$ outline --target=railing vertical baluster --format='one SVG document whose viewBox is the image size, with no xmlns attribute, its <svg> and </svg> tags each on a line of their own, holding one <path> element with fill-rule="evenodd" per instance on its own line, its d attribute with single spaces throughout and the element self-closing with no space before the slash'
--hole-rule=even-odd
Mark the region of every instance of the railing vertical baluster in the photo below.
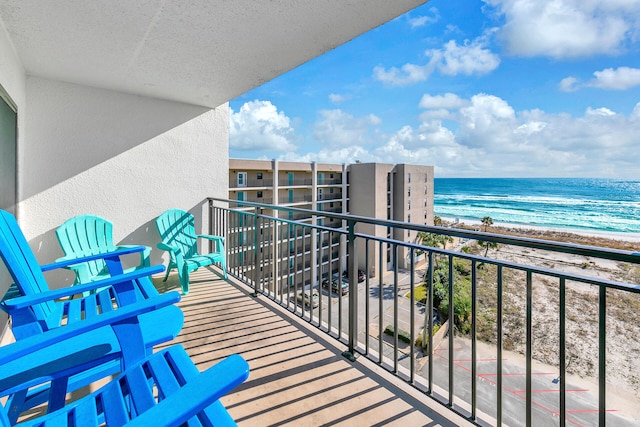
<svg viewBox="0 0 640 427">
<path fill-rule="evenodd" d="M 342 292 L 337 292 L 338 306 L 338 315 L 337 313 L 338 321 L 338 339 L 342 339 L 343 319 L 342 312 L 343 314 L 342 305 L 343 301 L 342 296 Z M 339 250 L 338 258 L 337 279 L 339 283 L 339 288 L 341 288 L 341 282 L 342 278 L 341 277 L 342 273 L 341 271 L 343 263 L 342 249 Z M 340 245 L 342 245 L 342 238 L 340 241 Z"/>
<path fill-rule="evenodd" d="M 296 226 L 295 253 L 295 259 L 294 266 L 296 273 L 296 278 L 294 279 L 295 285 L 294 301 L 296 308 L 296 313 L 299 305 L 300 305 L 301 316 L 304 317 L 305 312 L 304 295 L 304 265 L 302 265 L 302 268 L 298 268 L 301 256 L 300 251 L 300 245 L 301 239 L 303 243 L 304 231 L 302 226 Z M 297 298 L 300 291 L 302 294 L 302 304 L 298 304 Z M 299 282 L 302 284 L 302 290 L 298 286 Z M 302 244 L 302 251 L 304 251 L 304 244 Z"/>
<path fill-rule="evenodd" d="M 496 409 L 497 411 L 496 418 L 498 426 L 502 425 L 502 398 L 503 376 L 502 356 L 503 346 L 503 337 L 502 333 L 503 323 L 503 298 L 502 289 L 503 285 L 502 280 L 502 267 L 500 264 L 497 268 L 497 321 L 496 319 L 497 327 L 497 365 L 496 369 L 497 373 L 496 382 L 497 380 L 496 393 Z"/>
<path fill-rule="evenodd" d="M 599 346 L 598 350 L 599 382 L 599 426 L 605 426 L 606 422 L 606 295 L 607 290 L 605 285 L 599 285 Z"/>
<path fill-rule="evenodd" d="M 316 241 L 318 246 L 317 249 L 317 260 L 316 265 L 317 267 L 316 276 L 318 279 L 318 292 L 319 296 L 318 317 L 318 325 L 321 329 L 322 323 L 322 311 L 324 307 L 323 301 L 322 286 L 322 258 L 323 250 L 322 235 L 323 233 L 321 229 L 312 230 L 313 233 L 317 233 Z"/>
<path fill-rule="evenodd" d="M 560 351 L 559 355 L 560 397 L 560 403 L 559 401 L 560 411 L 559 415 L 560 419 L 560 427 L 566 427 L 566 288 L 565 277 L 560 278 L 559 289 L 559 341 Z"/>
<path fill-rule="evenodd" d="M 471 388 L 471 418 L 475 421 L 477 417 L 476 415 L 477 401 L 477 277 L 476 268 L 477 270 L 476 260 L 471 260 L 471 302 L 472 306 L 471 331 Z"/>
<path fill-rule="evenodd" d="M 410 324 L 410 335 L 411 339 L 410 348 L 410 383 L 414 384 L 415 378 L 415 320 L 414 322 L 415 314 L 415 288 L 414 290 L 415 280 L 414 276 L 415 274 L 415 262 L 414 264 L 415 249 L 411 247 L 410 252 Z"/>
<path fill-rule="evenodd" d="M 394 346 L 393 351 L 394 355 L 393 360 L 393 372 L 398 373 L 398 303 L 398 246 L 395 244 L 393 244 L 393 282 L 393 325 L 394 331 L 393 340 Z"/>
<path fill-rule="evenodd" d="M 357 300 L 358 296 L 357 281 L 357 265 L 358 259 L 356 251 L 355 220 L 354 221 L 348 221 L 348 241 L 347 248 L 348 268 L 347 268 L 349 283 L 349 295 L 348 320 L 349 324 L 348 348 L 348 352 L 345 356 L 354 362 L 356 355 L 355 351 L 358 339 L 357 321 L 358 309 Z"/>
<path fill-rule="evenodd" d="M 274 280 L 275 286 L 279 295 L 279 301 L 282 306 L 283 300 L 283 295 L 282 272 L 284 269 L 282 268 L 283 252 L 282 248 L 283 246 L 283 224 L 276 220 L 274 220 L 275 228 L 275 232 L 277 236 L 276 242 L 276 246 L 274 249 L 274 264 L 276 265 L 275 272 Z"/>
<path fill-rule="evenodd" d="M 428 392 L 431 396 L 433 393 L 433 358 L 434 354 L 433 343 L 433 273 L 433 267 L 434 255 L 432 251 L 428 251 L 427 283 L 427 295 L 428 303 L 426 315 L 428 319 L 428 359 Z"/>
<path fill-rule="evenodd" d="M 328 235 L 329 241 L 329 245 L 328 268 L 327 279 L 329 283 L 328 290 L 328 330 L 331 335 L 332 332 L 332 305 L 333 307 L 332 298 L 332 283 L 333 257 L 333 238 L 334 232 L 329 231 Z"/>
<path fill-rule="evenodd" d="M 254 211 L 254 219 L 253 248 L 254 280 L 254 292 L 252 296 L 257 297 L 259 290 L 259 252 L 259 229 L 258 231 L 259 223 L 259 216 L 260 208 L 255 206 Z"/>
<path fill-rule="evenodd" d="M 453 406 L 454 394 L 454 332 L 455 328 L 454 301 L 454 279 L 453 256 L 449 254 L 448 259 L 448 299 L 449 303 L 448 318 L 449 325 L 448 334 L 448 369 L 449 385 L 448 389 L 449 395 L 449 406 Z"/>
<path fill-rule="evenodd" d="M 383 243 L 381 240 L 379 243 L 379 270 L 379 282 L 378 299 L 379 303 L 378 320 L 378 334 L 379 358 L 378 362 L 382 364 L 383 352 L 383 322 L 384 318 L 383 301 L 383 288 L 384 284 L 383 277 Z"/>
<path fill-rule="evenodd" d="M 306 283 L 305 279 L 306 265 L 306 232 L 304 227 L 300 227 L 302 236 L 302 254 L 301 275 L 302 295 L 303 317 L 304 317 L 305 309 L 306 303 L 305 305 L 306 300 L 304 296 L 306 291 Z M 311 287 L 309 290 L 310 293 L 309 298 L 310 305 L 307 307 L 309 310 L 309 320 L 311 320 L 313 311 L 312 292 Z"/>
<path fill-rule="evenodd" d="M 214 209 L 213 205 L 213 201 L 212 199 L 208 199 L 208 234 L 210 235 L 214 235 L 213 224 L 213 218 L 214 214 L 213 209 Z M 214 251 L 213 246 L 213 241 L 209 239 L 208 243 L 209 249 L 208 247 L 209 252 L 213 252 Z"/>
<path fill-rule="evenodd" d="M 531 426 L 532 408 L 532 368 L 533 338 L 532 334 L 533 328 L 533 322 L 532 318 L 533 304 L 532 273 L 531 271 L 527 271 L 526 278 L 526 403 L 526 414 L 525 422 L 527 426 Z"/>
<path fill-rule="evenodd" d="M 230 211 L 229 216 L 229 239 L 233 244 L 233 256 L 229 264 L 228 269 L 232 271 L 233 275 L 237 276 L 237 272 L 236 267 L 238 256 L 238 248 L 237 235 L 235 231 L 235 218 L 237 215 L 237 213 L 231 213 Z"/>
<path fill-rule="evenodd" d="M 370 242 L 369 239 L 366 239 L 365 248 L 365 354 L 368 355 L 369 353 L 370 339 L 369 341 L 370 325 L 369 326 L 370 319 L 370 292 L 369 273 L 370 269 L 369 258 L 370 254 L 369 247 Z"/>
</svg>

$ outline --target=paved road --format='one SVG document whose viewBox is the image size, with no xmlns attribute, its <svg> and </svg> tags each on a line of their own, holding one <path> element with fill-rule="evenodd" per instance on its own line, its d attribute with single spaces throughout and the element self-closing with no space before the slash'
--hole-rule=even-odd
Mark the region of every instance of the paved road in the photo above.
<svg viewBox="0 0 640 427">
<path fill-rule="evenodd" d="M 372 278 L 367 296 L 364 282 L 358 285 L 358 319 L 359 341 L 365 343 L 365 326 L 369 324 L 369 345 L 374 354 L 378 352 L 380 300 L 378 296 L 382 295 L 383 328 L 393 324 L 393 314 L 397 308 L 399 329 L 410 331 L 411 305 L 409 299 L 402 297 L 409 290 L 410 278 L 407 272 L 399 272 L 397 289 L 392 285 L 394 277 L 391 271 L 383 276 L 383 285 L 381 293 L 378 280 Z M 470 340 L 456 337 L 454 341 L 454 359 L 449 361 L 448 339 L 443 340 L 434 352 L 434 384 L 448 391 L 449 369 L 453 369 L 454 379 L 454 402 L 471 402 L 471 361 Z M 503 398 L 503 422 L 507 425 L 524 426 L 525 400 L 525 366 L 523 356 L 503 352 L 502 368 L 503 372 L 502 394 Z M 534 425 L 543 427 L 559 425 L 558 413 L 559 403 L 559 385 L 556 368 L 542 367 L 534 370 L 532 377 L 533 400 L 532 405 Z M 496 417 L 496 379 L 497 363 L 495 347 L 479 343 L 477 358 L 477 408 L 492 417 Z M 574 385 L 570 379 L 567 388 L 567 425 L 582 426 L 598 425 L 597 389 Z M 342 336 L 346 338 L 348 331 L 348 295 L 340 297 L 321 289 L 322 300 L 321 304 L 323 321 L 331 320 L 331 326 L 336 329 L 340 326 L 343 332 Z M 392 366 L 396 356 L 400 367 L 409 370 L 411 361 L 409 346 L 400 342 L 396 353 L 392 340 L 383 335 L 383 354 Z M 625 427 L 637 426 L 638 422 L 630 419 L 613 403 L 607 416 L 607 425 Z M 416 377 L 428 378 L 427 357 L 416 350 L 414 364 Z M 413 320 L 417 335 L 424 323 L 424 305 L 415 304 Z M 423 271 L 417 270 L 415 284 L 422 277 Z M 369 312 L 366 317 L 366 302 L 368 298 Z M 318 308 L 313 315 L 318 317 Z M 396 299 L 394 289 L 398 290 Z"/>
</svg>

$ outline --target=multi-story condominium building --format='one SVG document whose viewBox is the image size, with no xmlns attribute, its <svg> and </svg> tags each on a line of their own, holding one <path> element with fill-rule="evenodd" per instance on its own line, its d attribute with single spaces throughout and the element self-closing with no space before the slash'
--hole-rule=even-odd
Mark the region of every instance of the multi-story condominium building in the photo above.
<svg viewBox="0 0 640 427">
<path fill-rule="evenodd" d="M 376 163 L 358 163 L 350 165 L 348 177 L 350 190 L 349 199 L 350 214 L 424 225 L 433 225 L 434 173 L 434 166 L 400 164 L 396 165 Z M 417 231 L 394 229 L 386 227 L 362 224 L 361 232 L 404 242 L 415 242 L 417 238 Z M 398 246 L 397 263 L 399 268 L 408 268 L 413 261 L 406 247 Z M 393 268 L 393 245 L 387 245 L 385 257 L 388 268 Z M 377 260 L 379 248 L 376 244 L 370 246 L 370 256 Z M 365 257 L 364 249 L 359 248 L 359 265 L 363 265 Z M 369 271 L 370 276 L 377 273 Z"/>
<path fill-rule="evenodd" d="M 259 160 L 229 159 L 229 199 L 333 213 L 348 214 L 422 224 L 433 224 L 433 166 L 358 163 L 349 165 L 296 162 L 282 162 L 275 160 Z M 343 272 L 346 267 L 346 236 L 330 230 L 344 227 L 343 220 L 306 212 L 280 211 L 274 209 L 261 211 L 263 215 L 289 220 L 302 220 L 324 227 L 322 232 L 294 237 L 285 226 L 265 223 L 259 226 L 261 241 L 272 243 L 261 247 L 259 279 L 267 284 L 274 278 L 293 284 L 315 284 L 332 274 Z M 361 232 L 406 242 L 416 240 L 416 232 L 363 224 Z M 236 230 L 228 237 L 234 241 L 245 242 L 254 236 L 254 224 L 231 224 L 230 230 Z M 231 264 L 250 267 L 253 261 L 244 259 L 246 252 L 229 254 Z M 408 268 L 412 261 L 409 254 L 399 247 L 396 260 L 399 268 Z M 306 247 L 316 247 L 317 239 L 323 239 L 322 251 L 318 257 L 313 257 L 306 251 Z M 388 268 L 394 267 L 393 244 L 383 249 Z M 365 248 L 358 248 L 358 269 L 365 269 Z M 372 245 L 370 254 L 378 258 L 379 247 Z M 288 271 L 307 271 L 298 277 L 290 275 Z M 378 274 L 371 266 L 367 274 L 372 277 Z M 238 203 L 237 208 L 253 209 Z"/>
</svg>

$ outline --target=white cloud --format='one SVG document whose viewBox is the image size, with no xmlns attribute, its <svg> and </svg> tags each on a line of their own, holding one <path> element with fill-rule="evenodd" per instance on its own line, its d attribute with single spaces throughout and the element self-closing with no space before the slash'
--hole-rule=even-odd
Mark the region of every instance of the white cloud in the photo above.
<svg viewBox="0 0 640 427">
<path fill-rule="evenodd" d="M 639 0 L 607 0 L 603 1 L 591 0 L 482 0 L 488 4 L 494 6 L 499 14 L 504 16 L 505 22 L 501 35 L 508 53 L 521 56 L 547 56 L 555 58 L 563 58 L 584 57 L 599 54 L 617 54 L 624 50 L 628 42 L 637 42 L 639 30 L 638 24 L 640 16 Z"/>
<path fill-rule="evenodd" d="M 347 95 L 337 94 L 331 93 L 329 96 L 329 100 L 334 104 L 340 104 L 353 98 L 351 95 Z"/>
<path fill-rule="evenodd" d="M 452 76 L 461 75 L 487 74 L 498 67 L 500 63 L 500 58 L 486 47 L 488 41 L 486 36 L 482 36 L 470 42 L 466 41 L 462 45 L 458 45 L 455 40 L 451 40 L 444 45 L 442 49 L 427 50 L 426 54 L 430 58 L 430 65 L 439 70 L 441 74 Z"/>
<path fill-rule="evenodd" d="M 458 108 L 463 106 L 468 102 L 461 98 L 457 95 L 452 93 L 446 93 L 443 95 L 437 95 L 433 96 L 428 94 L 423 95 L 420 101 L 419 106 L 420 108 L 437 109 L 447 109 Z"/>
<path fill-rule="evenodd" d="M 559 84 L 559 90 L 563 92 L 572 92 L 577 90 L 578 88 L 578 79 L 572 76 L 570 76 L 561 80 Z"/>
<path fill-rule="evenodd" d="M 640 68 L 620 67 L 616 69 L 609 68 L 599 71 L 593 73 L 595 77 L 593 80 L 587 83 L 588 86 L 604 89 L 619 90 L 625 90 L 640 85 Z"/>
<path fill-rule="evenodd" d="M 319 118 L 314 127 L 314 139 L 325 145 L 332 147 L 344 147 L 356 145 L 365 145 L 371 143 L 370 138 L 370 133 L 375 131 L 375 127 L 379 125 L 381 121 L 378 117 L 372 114 L 362 117 L 355 117 L 339 109 L 334 110 L 322 110 L 318 113 Z"/>
<path fill-rule="evenodd" d="M 484 94 L 478 94 L 471 97 L 469 105 L 460 109 L 460 119 L 458 133 L 458 138 L 461 143 L 470 147 L 504 147 L 509 145 L 513 134 L 513 130 L 517 127 L 515 113 L 512 107 L 505 101 L 495 96 Z"/>
<path fill-rule="evenodd" d="M 409 18 L 409 23 L 412 28 L 416 28 L 420 27 L 437 22 L 439 20 L 440 16 L 437 9 L 435 7 L 431 7 L 428 12 L 431 12 L 432 16 L 422 15 L 417 17 L 413 17 Z"/>
<path fill-rule="evenodd" d="M 585 113 L 586 116 L 612 116 L 616 114 L 608 108 L 601 107 L 599 108 L 587 108 L 586 112 Z"/>
<path fill-rule="evenodd" d="M 419 107 L 427 109 L 426 111 L 420 114 L 420 120 L 424 121 L 437 120 L 454 119 L 456 115 L 455 109 L 456 110 L 465 105 L 468 104 L 468 100 L 464 100 L 455 94 L 451 93 L 446 93 L 443 95 L 436 95 L 424 94 L 419 103 Z"/>
<path fill-rule="evenodd" d="M 294 137 L 294 130 L 291 126 L 289 118 L 282 112 L 278 112 L 276 107 L 269 101 L 254 100 L 243 105 L 237 113 L 230 109 L 230 148 L 237 150 L 255 150 L 288 151 L 295 150 Z"/>
<path fill-rule="evenodd" d="M 355 116 L 340 110 L 320 111 L 313 136 L 317 142 L 303 152 L 285 152 L 278 157 L 283 160 L 317 161 L 331 163 L 352 163 L 358 160 L 365 162 L 404 163 L 434 165 L 437 177 L 458 176 L 525 177 L 529 176 L 606 177 L 637 178 L 637 165 L 640 160 L 636 142 L 640 129 L 640 101 L 631 112 L 624 114 L 603 106 L 594 106 L 586 109 L 582 115 L 550 114 L 538 109 L 517 111 L 504 100 L 496 96 L 480 93 L 466 99 L 448 93 L 441 95 L 424 95 L 425 113 L 447 111 L 447 126 L 440 119 L 425 116 L 419 126 L 401 126 L 393 134 L 384 135 L 378 129 L 381 120 L 375 115 Z M 253 138 L 262 138 L 267 142 L 251 139 L 252 147 L 271 147 L 274 133 L 263 131 L 269 129 L 290 133 L 285 140 L 291 139 L 293 131 L 286 116 L 268 102 L 256 101 L 244 105 L 240 112 L 231 114 L 232 128 L 246 126 L 262 130 L 241 133 L 236 130 L 231 132 L 231 148 L 237 150 L 249 146 L 238 144 L 237 140 L 251 134 Z M 268 127 L 260 120 L 273 120 Z M 293 145 L 285 142 L 282 146 Z"/>
<path fill-rule="evenodd" d="M 387 70 L 381 66 L 376 66 L 373 71 L 373 78 L 391 86 L 405 86 L 427 80 L 432 73 L 433 67 L 428 64 L 422 66 L 408 63 L 399 68 L 393 67 Z"/>
<path fill-rule="evenodd" d="M 407 63 L 400 68 L 394 67 L 387 69 L 381 66 L 376 66 L 373 71 L 374 79 L 393 86 L 406 86 L 427 80 L 436 69 L 442 74 L 450 76 L 460 75 L 477 75 L 486 74 L 497 68 L 500 63 L 499 57 L 488 49 L 490 35 L 496 30 L 491 30 L 470 42 L 468 40 L 459 46 L 455 40 L 451 40 L 443 45 L 442 49 L 431 49 L 424 52 L 429 59 L 429 63 L 422 65 Z"/>
</svg>

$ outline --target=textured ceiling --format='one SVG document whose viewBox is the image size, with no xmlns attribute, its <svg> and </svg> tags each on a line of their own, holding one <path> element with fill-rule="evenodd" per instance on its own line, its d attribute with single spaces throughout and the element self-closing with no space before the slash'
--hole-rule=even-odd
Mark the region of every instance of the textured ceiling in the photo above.
<svg viewBox="0 0 640 427">
<path fill-rule="evenodd" d="M 61 0 L 53 1 L 31 0 L 3 0 L 0 4 L 0 17 L 27 74 L 58 80 L 210 107 L 215 107 L 425 2 L 421 0 L 200 0 L 181 1 L 161 0 Z"/>
</svg>

